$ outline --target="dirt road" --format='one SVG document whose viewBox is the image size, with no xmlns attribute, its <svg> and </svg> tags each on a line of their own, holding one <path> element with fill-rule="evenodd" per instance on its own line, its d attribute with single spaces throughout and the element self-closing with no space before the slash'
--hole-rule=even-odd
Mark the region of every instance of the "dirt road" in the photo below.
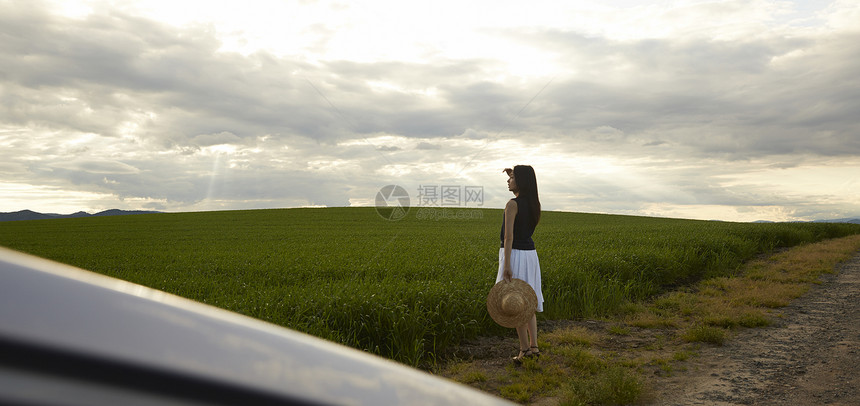
<svg viewBox="0 0 860 406">
<path fill-rule="evenodd" d="M 812 288 L 808 293 L 780 311 L 783 317 L 771 327 L 742 330 L 722 347 L 709 347 L 699 350 L 700 355 L 687 363 L 687 371 L 678 373 L 675 377 L 661 378 L 652 406 L 695 405 L 860 405 L 860 253 L 851 260 L 840 265 L 837 274 L 822 277 L 823 283 Z"/>
</svg>

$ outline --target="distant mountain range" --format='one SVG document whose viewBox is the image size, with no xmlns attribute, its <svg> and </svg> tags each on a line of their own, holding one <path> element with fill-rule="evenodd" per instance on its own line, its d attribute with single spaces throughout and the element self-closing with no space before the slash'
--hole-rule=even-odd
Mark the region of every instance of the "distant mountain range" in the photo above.
<svg viewBox="0 0 860 406">
<path fill-rule="evenodd" d="M 845 218 L 841 219 L 828 219 L 824 220 L 802 221 L 792 221 L 792 223 L 802 223 L 806 222 L 819 223 L 847 223 L 860 224 L 860 218 Z M 754 223 L 774 223 L 773 221 L 759 220 Z"/>
<path fill-rule="evenodd" d="M 40 213 L 29 210 L 23 210 L 15 212 L 0 213 L 0 222 L 7 221 L 35 220 L 46 219 L 71 218 L 102 216 L 109 216 L 128 215 L 161 213 L 157 211 L 132 211 L 112 209 L 92 214 L 81 211 L 75 213 L 63 215 L 64 214 Z M 842 219 L 818 220 L 811 221 L 819 223 L 823 222 L 828 223 L 847 223 L 860 224 L 860 218 L 844 218 Z M 773 221 L 756 221 L 756 223 L 770 223 Z"/>
<path fill-rule="evenodd" d="M 843 218 L 845 219 L 824 220 L 816 220 L 813 222 L 818 222 L 837 223 L 849 223 L 860 224 L 860 218 Z"/>
<path fill-rule="evenodd" d="M 49 214 L 35 212 L 30 210 L 23 210 L 15 212 L 0 213 L 0 222 L 5 221 L 40 220 L 45 219 L 74 218 L 84 217 L 105 216 L 131 215 L 138 214 L 145 214 L 160 213 L 156 211 L 131 211 L 115 209 L 111 209 L 93 214 L 90 214 L 82 211 L 67 215 L 47 213 Z"/>
</svg>

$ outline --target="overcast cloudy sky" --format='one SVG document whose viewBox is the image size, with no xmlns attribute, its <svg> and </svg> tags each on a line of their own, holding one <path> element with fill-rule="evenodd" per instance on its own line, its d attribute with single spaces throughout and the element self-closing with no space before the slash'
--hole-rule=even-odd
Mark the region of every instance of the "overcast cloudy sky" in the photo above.
<svg viewBox="0 0 860 406">
<path fill-rule="evenodd" d="M 484 207 L 502 207 L 509 194 L 502 169 L 519 163 L 535 166 L 544 209 L 738 221 L 860 217 L 860 2 L 856 1 L 405 1 L 0 1 L 0 211 L 94 212 L 111 208 L 186 211 L 287 207 L 372 205 L 378 189 L 389 184 L 403 185 L 416 203 L 419 185 L 484 186 Z"/>
</svg>

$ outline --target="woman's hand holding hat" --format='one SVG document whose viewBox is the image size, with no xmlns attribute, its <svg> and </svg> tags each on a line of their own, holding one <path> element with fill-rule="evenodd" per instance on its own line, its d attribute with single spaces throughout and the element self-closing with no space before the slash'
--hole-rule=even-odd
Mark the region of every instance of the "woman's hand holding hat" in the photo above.
<svg viewBox="0 0 860 406">
<path fill-rule="evenodd" d="M 516 328 L 524 325 L 532 318 L 536 311 L 537 307 L 537 297 L 535 292 L 531 286 L 523 280 L 517 279 L 512 279 L 509 281 L 501 281 L 495 284 L 491 289 L 487 298 L 487 308 L 491 318 L 499 324 L 505 327 Z"/>
</svg>

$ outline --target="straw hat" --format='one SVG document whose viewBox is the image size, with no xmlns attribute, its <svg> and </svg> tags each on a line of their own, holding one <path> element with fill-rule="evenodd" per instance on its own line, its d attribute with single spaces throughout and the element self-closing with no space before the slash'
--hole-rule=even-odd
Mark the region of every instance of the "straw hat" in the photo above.
<svg viewBox="0 0 860 406">
<path fill-rule="evenodd" d="M 537 308 L 537 297 L 535 292 L 531 286 L 523 280 L 513 278 L 510 282 L 503 280 L 495 284 L 491 289 L 487 298 L 487 308 L 491 318 L 501 326 L 514 328 L 524 325 L 534 315 Z"/>
</svg>

